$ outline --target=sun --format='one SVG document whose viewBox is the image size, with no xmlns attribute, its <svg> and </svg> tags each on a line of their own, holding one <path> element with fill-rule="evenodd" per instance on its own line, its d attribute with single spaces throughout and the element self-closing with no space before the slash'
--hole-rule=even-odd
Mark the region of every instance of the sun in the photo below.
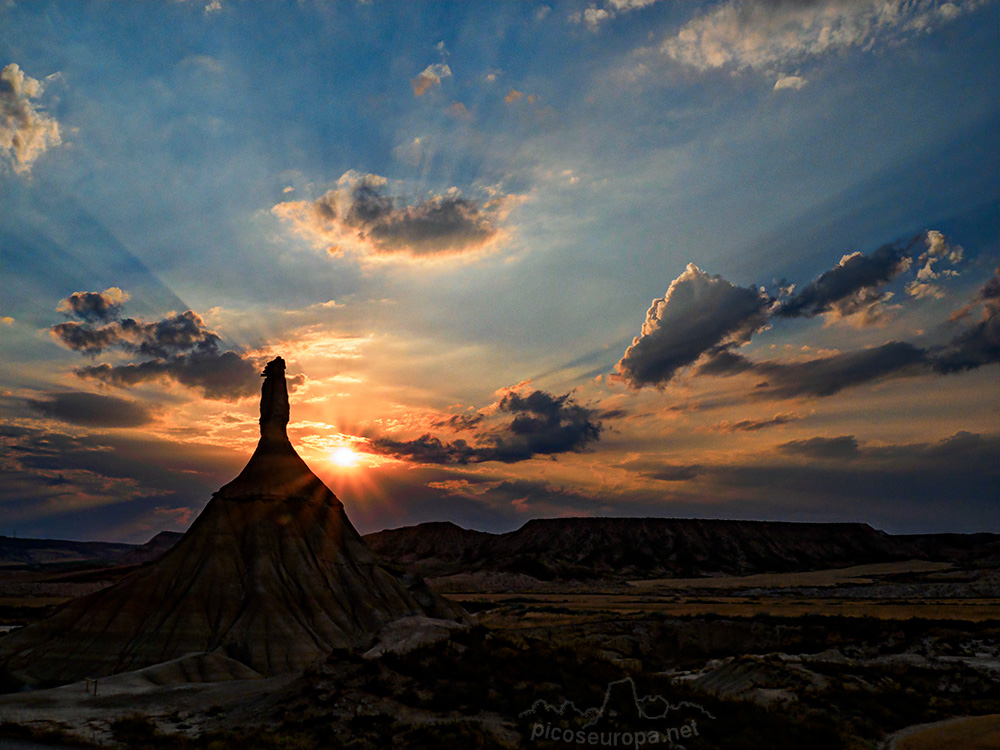
<svg viewBox="0 0 1000 750">
<path fill-rule="evenodd" d="M 342 467 L 348 468 L 356 466 L 358 455 L 350 448 L 346 446 L 342 446 L 333 450 L 330 454 L 330 460 L 334 463 Z"/>
</svg>

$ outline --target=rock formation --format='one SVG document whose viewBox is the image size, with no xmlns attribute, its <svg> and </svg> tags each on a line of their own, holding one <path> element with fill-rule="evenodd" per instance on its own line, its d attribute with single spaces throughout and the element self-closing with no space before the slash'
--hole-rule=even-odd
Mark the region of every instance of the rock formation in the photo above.
<svg viewBox="0 0 1000 750">
<path fill-rule="evenodd" d="M 430 591 L 420 580 L 389 571 L 371 551 L 346 517 L 342 504 L 296 453 L 285 432 L 290 412 L 282 358 L 267 364 L 261 399 L 260 440 L 250 461 L 237 477 L 218 491 L 182 539 L 155 563 L 139 568 L 114 586 L 73 601 L 51 617 L 0 639 L 0 672 L 8 684 L 51 685 L 145 668 L 193 653 L 213 652 L 237 660 L 263 676 L 298 671 L 337 648 L 369 647 L 377 632 L 389 622 L 415 615 L 463 621 L 465 611 Z"/>
<path fill-rule="evenodd" d="M 460 574 L 489 572 L 519 574 L 542 580 L 572 580 L 689 577 L 720 574 L 736 575 L 811 570 L 927 557 L 906 537 L 894 537 L 861 523 L 804 523 L 658 518 L 561 518 L 531 520 L 515 531 L 497 535 L 463 529 L 451 523 L 432 523 L 368 534 L 364 539 L 375 552 L 428 578 Z M 986 551 L 987 539 L 976 547 Z"/>
</svg>

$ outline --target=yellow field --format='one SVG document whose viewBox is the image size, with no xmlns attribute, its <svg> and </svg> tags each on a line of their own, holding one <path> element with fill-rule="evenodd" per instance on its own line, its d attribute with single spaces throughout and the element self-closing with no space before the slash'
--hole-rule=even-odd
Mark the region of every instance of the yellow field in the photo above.
<svg viewBox="0 0 1000 750">
<path fill-rule="evenodd" d="M 656 579 L 629 581 L 630 586 L 640 589 L 659 589 L 668 590 L 694 588 L 703 589 L 759 588 L 781 588 L 807 586 L 832 586 L 846 584 L 863 585 L 875 582 L 874 576 L 889 575 L 904 573 L 925 573 L 945 571 L 953 567 L 952 563 L 911 560 L 805 572 L 765 574 L 684 579 Z"/>
<path fill-rule="evenodd" d="M 893 601 L 818 599 L 762 598 L 750 600 L 737 597 L 690 598 L 676 597 L 670 600 L 615 594 L 546 593 L 541 594 L 449 594 L 450 598 L 460 601 L 516 602 L 541 606 L 559 607 L 575 611 L 596 610 L 619 612 L 660 612 L 677 616 L 714 614 L 732 617 L 750 617 L 756 615 L 771 615 L 785 617 L 812 615 L 862 617 L 898 620 L 916 618 L 974 621 L 1000 620 L 1000 599 Z"/>
<path fill-rule="evenodd" d="M 1000 746 L 1000 714 L 986 716 L 964 717 L 953 719 L 923 728 L 912 728 L 899 734 L 891 747 L 895 750 L 940 750 L 944 748 L 952 748 L 964 750 L 997 750 Z"/>
</svg>

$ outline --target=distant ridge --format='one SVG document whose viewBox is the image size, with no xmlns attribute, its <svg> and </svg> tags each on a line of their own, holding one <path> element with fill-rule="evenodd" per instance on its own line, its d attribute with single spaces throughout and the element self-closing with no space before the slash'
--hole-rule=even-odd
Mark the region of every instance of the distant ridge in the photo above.
<svg viewBox="0 0 1000 750">
<path fill-rule="evenodd" d="M 430 523 L 367 534 L 365 538 L 371 548 L 392 562 L 410 567 L 420 575 L 431 578 L 463 573 L 491 572 L 521 574 L 541 580 L 588 580 L 598 578 L 679 578 L 718 574 L 743 575 L 770 572 L 787 572 L 913 559 L 938 559 L 958 562 L 986 557 L 1000 559 L 1000 534 L 941 534 L 892 536 L 862 523 L 813 523 L 657 518 L 562 518 L 531 520 L 515 531 L 497 535 L 464 529 L 452 523 Z"/>
<path fill-rule="evenodd" d="M 19 538 L 0 535 L 0 568 L 60 564 L 100 564 L 105 565 L 116 564 L 125 555 L 138 549 L 140 545 L 102 542 L 80 542 L 63 540 Z"/>
</svg>

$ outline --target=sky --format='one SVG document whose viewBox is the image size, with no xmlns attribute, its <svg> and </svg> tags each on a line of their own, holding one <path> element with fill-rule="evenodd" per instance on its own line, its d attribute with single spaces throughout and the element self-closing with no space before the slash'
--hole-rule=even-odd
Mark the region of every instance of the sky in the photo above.
<svg viewBox="0 0 1000 750">
<path fill-rule="evenodd" d="M 240 471 L 257 442 L 261 368 L 276 355 L 285 358 L 291 397 L 290 439 L 311 468 L 337 493 L 361 533 L 432 520 L 500 533 L 542 516 L 654 516 L 866 523 L 890 533 L 1000 531 L 1000 2 L 895 0 L 464 2 L 165 0 L 141 3 L 6 1 L 0 6 L 0 535 L 141 542 L 163 529 L 185 530 L 218 489 Z"/>
</svg>

